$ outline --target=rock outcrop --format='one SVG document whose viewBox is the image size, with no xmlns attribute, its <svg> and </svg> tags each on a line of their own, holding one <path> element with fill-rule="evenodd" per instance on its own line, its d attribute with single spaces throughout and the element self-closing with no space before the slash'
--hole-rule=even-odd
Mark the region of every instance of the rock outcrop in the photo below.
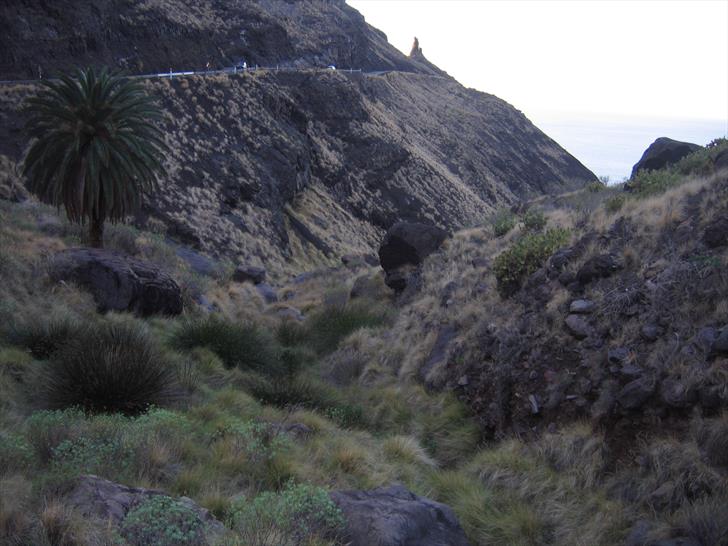
<svg viewBox="0 0 728 546">
<path fill-rule="evenodd" d="M 77 479 L 75 484 L 65 499 L 66 505 L 76 508 L 85 516 L 98 519 L 114 526 L 120 526 L 128 512 L 154 496 L 165 495 L 163 491 L 150 489 L 129 487 L 92 475 L 82 475 Z M 176 500 L 193 513 L 205 527 L 205 533 L 210 543 L 214 543 L 213 539 L 222 535 L 225 531 L 224 525 L 212 516 L 209 511 L 201 507 L 187 497 L 182 497 Z"/>
<path fill-rule="evenodd" d="M 409 278 L 427 256 L 439 248 L 442 243 L 450 235 L 445 231 L 435 226 L 417 223 L 398 222 L 389 229 L 379 249 L 379 261 L 385 272 L 385 284 L 397 291 L 403 291 L 408 283 Z"/>
<path fill-rule="evenodd" d="M 639 161 L 635 164 L 632 170 L 631 177 L 634 177 L 639 171 L 646 170 L 658 170 L 678 162 L 682 158 L 702 148 L 696 144 L 678 141 L 665 137 L 661 137 L 654 141 L 646 150 Z"/>
<path fill-rule="evenodd" d="M 341 510 L 346 521 L 346 538 L 351 546 L 454 546 L 468 546 L 468 541 L 452 509 L 446 505 L 415 495 L 399 484 L 367 491 L 338 491 L 331 494 L 333 500 Z"/>
<path fill-rule="evenodd" d="M 155 314 L 176 315 L 182 312 L 183 305 L 180 287 L 171 277 L 152 264 L 108 250 L 85 248 L 64 250 L 52 257 L 49 267 L 50 278 L 56 282 L 71 282 L 91 292 L 100 312 L 115 311 L 131 311 L 143 317 Z"/>
</svg>

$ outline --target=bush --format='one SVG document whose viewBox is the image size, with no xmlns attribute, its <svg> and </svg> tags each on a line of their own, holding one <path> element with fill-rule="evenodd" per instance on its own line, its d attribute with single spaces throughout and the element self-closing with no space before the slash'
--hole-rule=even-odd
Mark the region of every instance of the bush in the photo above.
<svg viewBox="0 0 728 546">
<path fill-rule="evenodd" d="M 386 314 L 383 310 L 379 310 L 359 304 L 351 304 L 344 307 L 328 307 L 317 313 L 310 316 L 306 324 L 306 330 L 308 335 L 307 344 L 319 354 L 326 354 L 334 351 L 342 340 L 357 329 L 382 325 L 387 319 Z"/>
<path fill-rule="evenodd" d="M 280 374 L 282 370 L 278 345 L 274 339 L 255 325 L 231 322 L 211 314 L 208 318 L 186 321 L 176 331 L 173 338 L 173 344 L 182 349 L 191 349 L 197 347 L 206 347 L 218 355 L 228 369 L 237 367 L 243 370 L 253 370 L 268 374 Z"/>
<path fill-rule="evenodd" d="M 662 193 L 679 184 L 684 179 L 681 175 L 670 169 L 663 169 L 661 170 L 644 170 L 640 171 L 631 179 L 630 184 L 633 194 L 639 197 L 646 197 Z"/>
<path fill-rule="evenodd" d="M 94 438 L 85 436 L 62 442 L 53 451 L 51 468 L 58 475 L 66 477 L 73 477 L 83 474 L 93 474 L 115 480 L 126 480 L 132 477 L 134 454 L 133 450 L 122 441 L 121 437 L 103 438 Z"/>
<path fill-rule="evenodd" d="M 504 208 L 497 211 L 491 219 L 491 223 L 493 226 L 495 236 L 499 237 L 503 236 L 512 230 L 515 226 L 517 222 L 517 216 L 507 208 Z"/>
<path fill-rule="evenodd" d="M 273 544 L 280 546 L 303 546 L 333 535 L 343 527 L 344 520 L 340 511 L 324 489 L 309 485 L 297 485 L 290 483 L 280 493 L 266 492 L 259 494 L 251 501 L 243 499 L 233 504 L 229 523 L 242 537 L 242 543 L 246 546 L 266 546 Z"/>
<path fill-rule="evenodd" d="M 41 384 L 42 402 L 50 409 L 59 409 L 77 407 L 92 413 L 105 412 L 131 414 L 142 413 L 152 406 L 164 405 L 173 399 L 174 371 L 142 323 L 130 321 L 107 321 L 85 327 L 53 354 L 52 360 L 44 366 Z"/>
<path fill-rule="evenodd" d="M 205 544 L 205 526 L 194 510 L 182 503 L 164 495 L 155 495 L 129 511 L 126 515 L 120 527 L 120 533 L 130 546 L 145 546 L 153 544 L 157 546 L 201 546 Z"/>
<path fill-rule="evenodd" d="M 56 317 L 34 317 L 30 319 L 20 320 L 11 325 L 7 333 L 8 340 L 12 343 L 28 350 L 35 359 L 47 359 L 68 340 L 77 337 L 83 328 L 79 322 L 73 318 L 66 316 Z"/>
<path fill-rule="evenodd" d="M 524 279 L 538 269 L 550 255 L 568 240 L 568 231 L 560 228 L 554 228 L 542 233 L 534 233 L 525 235 L 507 250 L 500 254 L 495 260 L 494 269 L 498 284 L 499 291 L 506 296 L 510 295 L 519 289 Z"/>
<path fill-rule="evenodd" d="M 528 232 L 541 232 L 546 225 L 547 221 L 543 211 L 536 209 L 528 209 L 522 217 L 523 229 Z"/>
<path fill-rule="evenodd" d="M 626 196 L 618 194 L 611 197 L 605 201 L 605 207 L 608 212 L 612 214 L 617 212 L 621 210 L 626 201 Z"/>
</svg>

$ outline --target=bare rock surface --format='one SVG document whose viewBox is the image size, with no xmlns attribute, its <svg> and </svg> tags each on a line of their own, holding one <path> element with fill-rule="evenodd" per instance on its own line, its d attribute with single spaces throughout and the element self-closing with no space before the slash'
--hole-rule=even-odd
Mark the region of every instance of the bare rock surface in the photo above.
<svg viewBox="0 0 728 546">
<path fill-rule="evenodd" d="M 91 292 L 100 312 L 115 311 L 130 311 L 142 316 L 157 314 L 168 315 L 176 315 L 182 312 L 183 305 L 180 287 L 173 278 L 152 264 L 108 250 L 87 248 L 75 248 L 62 251 L 53 256 L 49 266 L 50 278 L 56 282 L 72 282 Z"/>
<path fill-rule="evenodd" d="M 331 494 L 332 499 L 342 511 L 347 524 L 346 529 L 350 546 L 465 546 L 469 544 L 461 527 L 452 509 L 445 505 L 414 494 L 401 485 L 393 485 L 366 491 L 338 491 Z"/>
<path fill-rule="evenodd" d="M 693 152 L 698 150 L 702 147 L 692 143 L 677 141 L 666 137 L 662 137 L 655 140 L 645 151 L 642 157 L 634 166 L 631 175 L 633 178 L 639 171 L 646 170 L 658 170 L 678 162 L 679 160 Z"/>
</svg>

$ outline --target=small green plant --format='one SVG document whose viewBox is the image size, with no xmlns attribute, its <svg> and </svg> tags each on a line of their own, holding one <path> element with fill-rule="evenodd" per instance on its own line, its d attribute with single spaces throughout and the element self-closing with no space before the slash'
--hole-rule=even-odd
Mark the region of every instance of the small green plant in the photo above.
<svg viewBox="0 0 728 546">
<path fill-rule="evenodd" d="M 25 433 L 29 443 L 32 447 L 38 460 L 43 464 L 47 463 L 51 460 L 55 448 L 63 442 L 75 436 L 79 426 L 85 419 L 84 414 L 74 407 L 66 410 L 46 411 L 34 412 L 27 420 L 25 424 Z"/>
<path fill-rule="evenodd" d="M 132 449 L 123 442 L 121 438 L 93 438 L 85 436 L 71 440 L 67 440 L 58 445 L 53 451 L 51 469 L 60 476 L 72 477 L 82 474 L 94 474 L 117 480 L 130 479 L 134 454 Z"/>
<path fill-rule="evenodd" d="M 255 325 L 231 322 L 217 316 L 213 315 L 206 318 L 183 322 L 174 334 L 173 342 L 178 348 L 187 350 L 197 347 L 206 347 L 218 355 L 227 368 L 237 367 L 243 370 L 252 370 L 273 375 L 280 373 L 282 369 L 278 347 L 274 338 Z"/>
<path fill-rule="evenodd" d="M 617 194 L 610 197 L 606 200 L 604 205 L 606 210 L 611 214 L 615 213 L 622 209 L 626 201 L 626 197 L 621 194 Z"/>
<path fill-rule="evenodd" d="M 268 492 L 261 493 L 251 500 L 243 499 L 233 504 L 228 524 L 242 537 L 241 545 L 250 546 L 303 546 L 336 534 L 342 527 L 344 522 L 342 514 L 324 489 L 309 485 L 297 485 L 290 482 L 280 493 Z"/>
<path fill-rule="evenodd" d="M 603 176 L 599 178 L 599 181 L 593 181 L 587 185 L 587 191 L 593 193 L 597 193 L 603 191 L 607 187 L 609 180 L 609 176 Z"/>
<path fill-rule="evenodd" d="M 568 230 L 560 228 L 554 228 L 542 233 L 528 233 L 520 239 L 507 250 L 503 252 L 495 259 L 494 270 L 500 292 L 505 296 L 515 293 L 520 287 L 524 279 L 538 269 L 550 255 L 568 240 Z"/>
<path fill-rule="evenodd" d="M 531 208 L 527 210 L 521 219 L 525 231 L 533 233 L 542 231 L 546 225 L 547 221 L 543 211 Z"/>
<path fill-rule="evenodd" d="M 495 213 L 491 219 L 491 223 L 493 227 L 495 237 L 502 237 L 512 230 L 517 225 L 517 217 L 510 209 L 502 208 Z"/>
<path fill-rule="evenodd" d="M 30 467 L 34 460 L 33 448 L 21 434 L 7 433 L 0 430 L 0 479 L 6 473 L 25 470 Z"/>
<path fill-rule="evenodd" d="M 130 546 L 146 546 L 150 545 L 161 546 L 202 546 L 206 544 L 205 535 L 205 525 L 195 511 L 181 502 L 164 495 L 155 495 L 130 510 L 126 515 L 120 527 L 120 534 Z"/>
<path fill-rule="evenodd" d="M 234 421 L 217 429 L 213 436 L 212 442 L 224 440 L 228 442 L 233 452 L 238 456 L 243 455 L 249 460 L 255 463 L 266 463 L 281 453 L 289 449 L 291 444 L 289 438 L 281 433 L 278 428 L 267 423 Z"/>
<path fill-rule="evenodd" d="M 132 320 L 109 320 L 86 327 L 53 354 L 52 360 L 44 366 L 41 381 L 42 402 L 50 409 L 78 407 L 92 413 L 105 412 L 131 414 L 142 413 L 152 406 L 160 406 L 174 399 L 174 371 L 143 323 Z"/>
</svg>

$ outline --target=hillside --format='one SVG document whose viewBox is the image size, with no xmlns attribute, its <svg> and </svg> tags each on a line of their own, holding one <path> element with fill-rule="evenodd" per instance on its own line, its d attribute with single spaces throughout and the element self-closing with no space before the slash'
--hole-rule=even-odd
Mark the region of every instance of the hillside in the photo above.
<svg viewBox="0 0 728 546">
<path fill-rule="evenodd" d="M 464 88 L 421 58 L 409 59 L 387 44 L 384 35 L 365 24 L 359 14 L 341 2 L 280 2 L 255 3 L 208 2 L 191 7 L 182 2 L 148 3 L 112 2 L 69 12 L 56 3 L 30 2 L 4 8 L 8 57 L 0 66 L 0 78 L 25 77 L 23 55 L 55 59 L 44 73 L 75 64 L 100 61 L 117 67 L 136 45 L 141 65 L 130 71 L 167 71 L 173 56 L 176 68 L 201 68 L 213 50 L 223 67 L 243 55 L 249 63 L 297 67 L 293 70 L 149 80 L 147 85 L 167 112 L 165 128 L 170 149 L 161 191 L 136 221 L 142 226 L 159 219 L 173 238 L 212 255 L 261 264 L 274 273 L 292 273 L 337 260 L 344 253 L 374 251 L 386 228 L 401 218 L 433 222 L 450 230 L 474 225 L 497 207 L 535 196 L 575 189 L 596 177 L 507 103 L 491 95 Z M 0 178 L 11 178 L 25 147 L 19 104 L 34 88 L 34 83 L 0 87 Z M 330 63 L 364 69 L 362 73 L 320 70 Z M 22 26 L 29 19 L 46 30 L 31 32 Z M 249 36 L 240 42 L 230 34 Z"/>
<path fill-rule="evenodd" d="M 400 538 L 424 528 L 430 537 L 445 531 L 454 545 L 726 545 L 727 437 L 726 338 L 728 177 L 711 163 L 719 147 L 701 150 L 671 170 L 644 173 L 631 182 L 631 191 L 598 186 L 538 200 L 513 225 L 497 214 L 493 223 L 457 232 L 423 262 L 421 288 L 400 298 L 384 286 L 382 269 L 363 264 L 313 271 L 277 288 L 282 301 L 268 304 L 251 282 L 235 282 L 228 274 L 198 277 L 159 234 L 113 225 L 106 234 L 109 248 L 157 265 L 181 283 L 185 308 L 183 316 L 139 318 L 130 313 L 99 313 L 89 293 L 74 284 L 53 282 L 54 254 L 77 244 L 82 231 L 42 204 L 0 202 L 0 540 L 4 544 L 337 545 L 366 544 L 373 531 Z M 547 241 L 527 248 L 538 249 L 525 273 L 510 255 L 526 241 Z M 585 275 L 585 265 L 606 254 L 619 264 Z M 442 515 L 435 522 L 423 516 L 423 505 Z M 518 277 L 519 286 L 501 283 Z"/>
</svg>

